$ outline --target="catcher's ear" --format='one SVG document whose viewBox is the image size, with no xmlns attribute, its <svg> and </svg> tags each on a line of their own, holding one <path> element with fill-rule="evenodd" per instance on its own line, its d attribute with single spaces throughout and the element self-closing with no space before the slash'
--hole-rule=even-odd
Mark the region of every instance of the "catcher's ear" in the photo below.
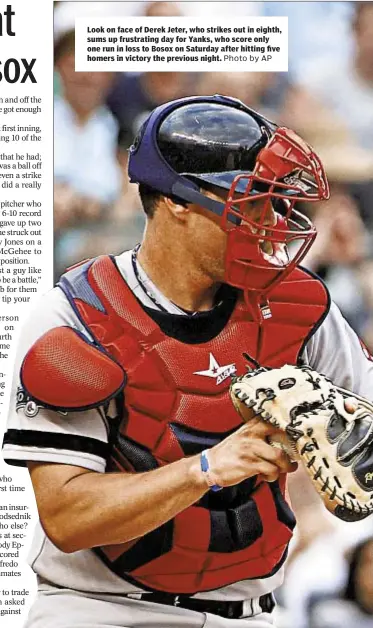
<svg viewBox="0 0 373 628">
<path fill-rule="evenodd" d="M 59 410 L 82 410 L 102 405 L 114 397 L 123 389 L 126 379 L 124 370 L 110 357 L 92 344 L 76 331 L 68 327 L 58 327 L 49 331 L 39 338 L 27 353 L 22 364 L 20 376 L 22 385 L 26 393 L 43 406 Z"/>
<path fill-rule="evenodd" d="M 169 197 L 164 197 L 164 204 L 167 209 L 173 216 L 179 220 L 184 221 L 186 217 L 190 212 L 189 208 L 182 201 L 178 202 L 177 199 Z"/>
</svg>

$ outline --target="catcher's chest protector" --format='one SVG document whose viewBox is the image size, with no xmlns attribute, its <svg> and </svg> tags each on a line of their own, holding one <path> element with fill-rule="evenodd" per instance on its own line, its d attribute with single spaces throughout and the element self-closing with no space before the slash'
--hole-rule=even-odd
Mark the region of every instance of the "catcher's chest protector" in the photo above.
<svg viewBox="0 0 373 628">
<path fill-rule="evenodd" d="M 239 425 L 241 421 L 230 400 L 228 391 L 232 373 L 242 374 L 247 370 L 243 350 L 265 366 L 278 367 L 286 363 L 295 364 L 303 343 L 326 313 L 328 301 L 325 289 L 320 282 L 298 269 L 272 293 L 271 304 L 273 318 L 265 321 L 262 326 L 252 320 L 239 298 L 225 327 L 216 337 L 201 343 L 188 344 L 167 335 L 139 304 L 109 257 L 103 257 L 69 272 L 62 280 L 61 285 L 95 338 L 123 367 L 127 375 L 123 416 L 114 429 L 112 455 L 107 470 L 118 471 L 128 470 L 147 471 L 197 453 L 221 440 Z M 146 588 L 177 593 L 192 593 L 214 589 L 242 579 L 264 577 L 272 574 L 282 565 L 295 520 L 284 497 L 285 481 L 258 484 L 255 477 L 214 494 L 211 490 L 198 502 L 164 525 L 137 541 L 121 545 L 102 547 L 95 551 L 115 573 Z"/>
</svg>

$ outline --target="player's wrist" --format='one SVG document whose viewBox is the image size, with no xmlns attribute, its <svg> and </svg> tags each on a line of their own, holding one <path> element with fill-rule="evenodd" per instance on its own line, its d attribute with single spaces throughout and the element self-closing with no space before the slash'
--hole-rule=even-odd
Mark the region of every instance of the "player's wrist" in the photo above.
<svg viewBox="0 0 373 628">
<path fill-rule="evenodd" d="M 206 450 L 202 451 L 200 455 L 200 465 L 202 474 L 209 489 L 215 492 L 219 491 L 223 488 L 220 483 L 217 475 L 211 465 L 210 450 Z"/>
<path fill-rule="evenodd" d="M 199 487 L 201 491 L 205 492 L 209 490 L 209 487 L 205 475 L 202 470 L 201 465 L 201 455 L 199 454 L 187 459 L 189 464 L 189 472 L 188 476 L 189 480 L 194 486 Z"/>
</svg>

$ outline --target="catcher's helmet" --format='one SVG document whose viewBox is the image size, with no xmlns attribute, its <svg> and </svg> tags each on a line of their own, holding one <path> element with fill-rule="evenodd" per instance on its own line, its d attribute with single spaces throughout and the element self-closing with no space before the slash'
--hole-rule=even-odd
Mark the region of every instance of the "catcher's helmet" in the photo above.
<svg viewBox="0 0 373 628">
<path fill-rule="evenodd" d="M 131 181 L 144 184 L 167 196 L 177 197 L 210 210 L 228 235 L 225 281 L 248 292 L 265 295 L 273 286 L 284 278 L 304 256 L 315 238 L 316 232 L 311 222 L 294 208 L 295 202 L 323 200 L 329 197 L 328 185 L 321 162 L 312 149 L 291 130 L 279 127 L 236 99 L 215 95 L 215 96 L 182 98 L 157 107 L 146 120 L 130 149 L 129 174 Z M 205 194 L 210 185 L 228 191 L 226 201 L 214 200 Z M 290 260 L 287 250 L 287 244 L 297 240 L 298 250 Z M 254 219 L 251 209 L 253 201 L 260 201 L 260 216 Z M 273 224 L 273 207 L 277 223 Z M 272 221 L 269 226 L 269 214 Z"/>
</svg>

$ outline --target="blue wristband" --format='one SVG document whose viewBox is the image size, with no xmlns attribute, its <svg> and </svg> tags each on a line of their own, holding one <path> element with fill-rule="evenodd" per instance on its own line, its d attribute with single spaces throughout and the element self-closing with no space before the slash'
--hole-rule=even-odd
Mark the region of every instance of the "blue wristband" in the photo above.
<svg viewBox="0 0 373 628">
<path fill-rule="evenodd" d="M 207 450 L 203 450 L 201 454 L 200 460 L 202 473 L 204 474 L 207 484 L 212 491 L 216 492 L 222 490 L 222 487 L 215 483 L 215 478 L 214 474 L 210 470 Z"/>
</svg>

